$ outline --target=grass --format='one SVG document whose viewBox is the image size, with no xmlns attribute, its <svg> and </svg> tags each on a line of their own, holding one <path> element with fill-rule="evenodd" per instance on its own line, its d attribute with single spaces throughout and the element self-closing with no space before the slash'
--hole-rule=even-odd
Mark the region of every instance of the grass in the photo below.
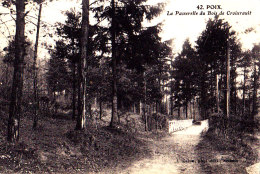
<svg viewBox="0 0 260 174">
<path fill-rule="evenodd" d="M 223 121 L 220 117 L 210 120 L 210 128 L 208 132 L 203 136 L 200 142 L 197 147 L 198 155 L 201 158 L 206 158 L 206 163 L 201 163 L 202 171 L 209 171 L 215 173 L 247 173 L 245 168 L 257 162 L 258 156 L 258 152 L 254 148 L 257 142 L 253 132 L 249 132 L 241 120 L 239 120 L 232 118 L 227 121 L 229 126 L 224 130 L 226 131 L 221 131 L 221 125 L 223 127 Z"/>
<path fill-rule="evenodd" d="M 74 130 L 76 122 L 68 118 L 71 116 L 60 113 L 57 117 L 41 117 L 38 128 L 32 131 L 32 118 L 27 115 L 21 119 L 20 136 L 20 143 L 13 144 L 6 142 L 7 118 L 3 113 L 0 117 L 6 121 L 0 122 L 0 173 L 57 173 L 76 173 L 80 172 L 87 173 L 91 173 L 112 171 L 129 167 L 134 160 L 138 160 L 152 155 L 152 151 L 146 146 L 155 138 L 159 139 L 167 134 L 163 132 L 144 132 L 144 125 L 139 115 L 132 114 L 128 117 L 122 116 L 120 126 L 113 128 L 108 127 L 110 118 L 109 115 L 100 120 L 88 120 L 87 128 L 83 131 L 78 131 Z"/>
</svg>

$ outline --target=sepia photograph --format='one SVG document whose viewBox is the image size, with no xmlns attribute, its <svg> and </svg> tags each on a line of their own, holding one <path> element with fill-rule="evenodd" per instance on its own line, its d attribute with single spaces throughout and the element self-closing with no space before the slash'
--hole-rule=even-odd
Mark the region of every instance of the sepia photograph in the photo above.
<svg viewBox="0 0 260 174">
<path fill-rule="evenodd" d="M 260 0 L 0 0 L 0 174 L 38 174 L 42 173 L 57 174 L 205 174 L 260 174 L 260 15 Z"/>
</svg>

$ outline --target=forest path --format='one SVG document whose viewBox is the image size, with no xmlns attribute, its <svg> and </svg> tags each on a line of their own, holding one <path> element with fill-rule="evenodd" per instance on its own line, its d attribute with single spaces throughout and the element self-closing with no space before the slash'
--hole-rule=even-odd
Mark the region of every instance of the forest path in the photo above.
<svg viewBox="0 0 260 174">
<path fill-rule="evenodd" d="M 195 149 L 200 140 L 201 136 L 200 134 L 207 129 L 207 122 L 203 121 L 201 125 L 194 125 L 186 129 L 181 131 L 175 132 L 170 136 L 164 138 L 160 140 L 155 140 L 150 143 L 149 147 L 154 152 L 152 157 L 150 158 L 143 159 L 139 161 L 134 162 L 130 167 L 117 173 L 146 174 L 154 174 L 158 173 L 163 174 L 176 174 L 185 173 L 189 174 L 191 173 L 195 174 L 199 174 L 203 173 L 200 167 L 200 162 L 198 158 L 197 160 L 197 155 Z"/>
<path fill-rule="evenodd" d="M 252 145 L 251 146 L 257 153 L 258 154 L 258 158 L 256 163 L 246 168 L 247 172 L 250 174 L 252 174 L 259 173 L 260 169 L 260 133 L 258 130 L 255 135 L 256 140 L 257 139 L 256 143 L 255 143 Z M 259 122 L 260 124 L 260 113 L 258 110 L 258 114 L 255 119 L 257 120 L 258 125 L 260 125 Z"/>
</svg>

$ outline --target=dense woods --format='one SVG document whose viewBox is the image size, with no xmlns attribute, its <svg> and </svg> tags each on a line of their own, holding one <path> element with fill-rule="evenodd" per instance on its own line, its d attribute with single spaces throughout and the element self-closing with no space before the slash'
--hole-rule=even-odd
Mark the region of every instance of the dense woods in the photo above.
<svg viewBox="0 0 260 174">
<path fill-rule="evenodd" d="M 37 89 L 38 74 L 37 61 L 37 52 L 42 2 L 39 2 L 39 9 L 36 39 L 33 56 L 24 62 L 24 58 L 32 48 L 26 48 L 24 32 L 25 5 L 29 2 L 16 1 L 15 5 L 17 13 L 15 40 L 6 47 L 3 66 L 13 66 L 13 83 L 10 101 L 9 126 L 9 140 L 18 139 L 19 135 L 18 130 L 22 104 L 23 84 L 27 81 L 33 80 L 33 94 L 27 102 L 32 104 L 34 109 L 34 127 L 37 127 L 39 100 L 45 99 L 54 113 L 59 109 L 72 109 L 72 119 L 77 118 L 77 129 L 85 129 L 86 116 L 92 119 L 93 103 L 102 119 L 102 104 L 112 108 L 110 127 L 120 123 L 120 112 L 135 110 L 142 114 L 145 122 L 152 113 L 172 114 L 178 111 L 177 117 L 180 117 L 180 108 L 184 108 L 186 118 L 193 118 L 193 114 L 189 111 L 188 106 L 197 103 L 200 119 L 208 119 L 211 113 L 220 112 L 227 114 L 227 99 L 230 100 L 230 112 L 234 115 L 244 115 L 241 117 L 252 119 L 257 112 L 257 98 L 259 67 L 259 44 L 252 49 L 242 53 L 240 42 L 236 38 L 236 33 L 227 22 L 217 16 L 213 19 L 209 19 L 204 30 L 198 38 L 193 48 L 188 39 L 184 42 L 182 51 L 172 60 L 171 41 L 162 41 L 159 35 L 161 24 L 147 27 L 142 26 L 143 20 L 150 20 L 159 15 L 163 8 L 162 4 L 155 6 L 145 5 L 138 1 L 132 1 L 128 3 L 111 1 L 110 3 L 95 2 L 90 6 L 89 2 L 82 1 L 82 12 L 72 10 L 65 13 L 67 18 L 65 24 L 57 23 L 57 36 L 55 48 L 49 48 L 50 58 L 46 74 L 47 89 Z M 31 68 L 31 79 L 23 79 L 24 65 L 28 62 L 34 62 Z M 227 83 L 227 56 L 230 57 L 230 78 Z M 89 13 L 93 13 L 97 24 L 89 25 Z M 62 96 L 66 96 L 63 105 L 57 99 Z M 10 2 L 2 2 L 5 7 L 11 7 Z M 227 98 L 227 91 L 230 91 L 230 99 Z M 237 80 L 242 78 L 242 84 Z M 1 88 L 7 88 L 5 84 Z"/>
<path fill-rule="evenodd" d="M 23 98 L 31 98 L 26 102 L 34 107 L 34 129 L 37 125 L 38 117 L 39 103 L 49 104 L 52 114 L 57 113 L 58 109 L 67 109 L 72 110 L 72 118 L 77 120 L 76 129 L 84 129 L 86 124 L 86 118 L 93 119 L 93 110 L 99 110 L 101 119 L 103 106 L 111 107 L 111 118 L 110 127 L 120 123 L 120 112 L 133 110 L 142 114 L 147 128 L 148 117 L 152 117 L 152 113 L 170 115 L 174 115 L 180 118 L 180 109 L 182 108 L 186 118 L 195 118 L 194 112 L 188 107 L 198 108 L 199 119 L 208 119 L 210 114 L 215 112 L 227 114 L 227 99 L 230 100 L 230 114 L 235 115 L 241 115 L 243 119 L 252 119 L 257 113 L 257 98 L 259 67 L 259 45 L 255 45 L 253 49 L 243 52 L 240 44 L 236 37 L 236 33 L 227 22 L 217 16 L 207 21 L 206 28 L 197 39 L 195 46 L 192 46 L 188 39 L 184 42 L 182 51 L 173 58 L 174 53 L 171 52 L 172 41 L 162 41 L 159 35 L 161 29 L 160 24 L 146 27 L 141 23 L 145 20 L 150 20 L 159 15 L 163 8 L 163 3 L 156 6 L 145 5 L 141 1 L 132 1 L 128 3 L 111 1 L 110 3 L 96 2 L 90 5 L 89 2 L 82 1 L 82 12 L 73 10 L 65 12 L 66 18 L 65 24 L 57 23 L 56 28 L 56 43 L 54 48 L 48 47 L 51 57 L 48 62 L 46 76 L 47 88 L 39 90 L 37 85 L 38 77 L 37 52 L 40 27 L 42 2 L 34 2 L 39 4 L 38 24 L 36 26 L 36 41 L 34 49 L 25 44 L 24 30 L 25 6 L 30 4 L 26 1 L 13 4 L 6 1 L 2 5 L 7 8 L 15 4 L 17 13 L 15 41 L 10 41 L 9 46 L 4 49 L 5 53 L 3 61 L 3 66 L 9 67 L 13 66 L 13 79 L 12 90 L 7 90 L 7 78 L 1 88 L 10 92 L 12 98 L 6 96 L 10 103 L 8 136 L 11 141 L 19 138 L 19 122 L 22 104 L 23 84 L 33 80 L 33 94 L 27 93 Z M 32 61 L 32 65 L 27 67 L 31 70 L 31 78 L 23 79 L 24 65 Z M 230 76 L 227 84 L 227 60 L 230 56 Z M 96 23 L 92 25 L 89 22 L 89 13 L 93 13 Z M 63 96 L 66 97 L 62 103 L 57 99 Z M 230 91 L 230 99 L 227 98 L 227 91 Z M 10 77 L 10 69 L 6 69 Z M 28 55 L 30 50 L 34 54 Z M 27 56 L 28 60 L 23 58 Z"/>
<path fill-rule="evenodd" d="M 38 52 L 41 27 L 48 28 L 41 20 L 41 12 L 45 5 L 52 2 L 47 0 L 35 1 L 17 0 L 15 1 L 2 1 L 2 8 L 9 8 L 15 16 L 15 36 L 8 36 L 8 43 L 0 55 L 0 69 L 1 112 L 8 116 L 6 137 L 9 142 L 19 142 L 21 118 L 29 118 L 33 120 L 32 129 L 37 132 L 37 127 L 47 118 L 57 118 L 64 113 L 73 126 L 69 131 L 71 136 L 82 136 L 72 131 L 87 130 L 92 129 L 96 122 L 109 115 L 109 124 L 107 129 L 123 129 L 124 124 L 122 120 L 130 112 L 141 116 L 142 127 L 147 131 L 162 129 L 167 129 L 167 121 L 173 119 L 193 119 L 198 121 L 208 119 L 214 123 L 212 128 L 226 139 L 234 132 L 244 131 L 252 133 L 256 125 L 255 117 L 258 113 L 258 102 L 260 66 L 259 58 L 260 54 L 260 44 L 255 44 L 251 50 L 242 50 L 237 34 L 229 23 L 218 16 L 208 19 L 205 28 L 193 45 L 187 37 L 180 53 L 173 53 L 174 38 L 164 41 L 160 36 L 162 24 L 150 25 L 144 25 L 160 15 L 166 4 L 147 5 L 146 1 L 134 0 L 124 1 L 126 0 L 96 1 L 82 0 L 82 9 L 74 9 L 64 12 L 66 19 L 64 23 L 57 22 L 54 28 L 56 36 L 46 35 L 56 42 L 53 46 L 47 43 L 45 48 L 51 57 L 45 60 Z M 35 26 L 35 40 L 27 35 L 26 22 L 31 19 L 26 17 L 31 13 L 28 6 L 37 6 L 38 16 L 33 17 L 38 20 Z"/>
</svg>

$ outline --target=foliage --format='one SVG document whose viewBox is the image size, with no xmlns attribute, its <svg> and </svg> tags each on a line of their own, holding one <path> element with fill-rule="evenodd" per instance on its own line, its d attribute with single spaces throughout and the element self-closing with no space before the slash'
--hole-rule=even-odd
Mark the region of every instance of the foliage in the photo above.
<svg viewBox="0 0 260 174">
<path fill-rule="evenodd" d="M 195 49 L 192 48 L 188 40 L 185 41 L 182 52 L 177 56 L 173 64 L 173 76 L 175 80 L 173 88 L 175 91 L 174 97 L 176 106 L 184 105 L 196 97 L 199 97 L 200 101 L 201 114 L 202 118 L 208 118 L 209 110 L 213 110 L 216 105 L 215 95 L 216 85 L 216 76 L 220 76 L 219 83 L 221 109 L 225 111 L 225 89 L 226 83 L 225 85 L 226 70 L 227 44 L 229 44 L 231 63 L 231 98 L 232 104 L 231 108 L 235 112 L 235 103 L 237 95 L 236 87 L 237 69 L 238 61 L 240 58 L 241 52 L 241 48 L 240 44 L 236 38 L 234 31 L 230 31 L 231 26 L 217 16 L 213 19 L 209 19 L 206 25 L 206 28 L 197 39 Z"/>
<path fill-rule="evenodd" d="M 49 69 L 50 78 L 57 75 L 59 72 L 63 78 L 55 77 L 53 78 L 58 80 L 60 84 L 68 84 L 67 89 L 71 89 L 73 80 L 73 67 L 77 68 L 76 64 L 77 64 L 79 57 L 79 53 L 81 26 L 81 13 L 77 13 L 73 9 L 66 12 L 67 20 L 66 18 L 65 24 L 57 23 L 57 35 L 59 36 L 59 40 L 56 42 L 56 46 L 53 51 L 57 56 L 57 65 L 59 61 L 61 65 L 56 66 L 53 60 L 53 69 Z M 91 99 L 96 96 L 99 91 L 103 91 L 101 95 L 108 95 L 109 84 L 107 82 L 108 78 L 109 80 L 108 73 L 109 69 L 107 67 L 107 63 L 103 63 L 106 58 L 104 55 L 107 51 L 106 49 L 102 49 L 104 42 L 99 35 L 100 35 L 102 29 L 95 26 L 90 26 L 89 41 L 88 49 L 87 66 L 87 91 L 89 99 Z M 58 68 L 55 73 L 55 66 Z M 63 69 L 58 69 L 62 67 L 63 65 Z M 99 55 L 100 51 L 103 52 Z M 65 78 L 66 82 L 62 79 Z M 102 98 L 107 98 L 99 96 Z"/>
<path fill-rule="evenodd" d="M 197 95 L 196 80 L 199 78 L 195 76 L 199 74 L 197 72 L 198 70 L 196 66 L 197 65 L 196 60 L 196 55 L 195 51 L 191 46 L 189 40 L 186 40 L 183 45 L 183 47 L 182 51 L 176 58 L 173 63 L 173 70 L 172 75 L 175 80 L 173 86 L 174 84 L 174 99 L 176 107 L 180 107 L 182 105 L 186 105 Z"/>
<path fill-rule="evenodd" d="M 68 71 L 67 64 L 65 59 L 66 53 L 66 45 L 62 42 L 56 42 L 56 50 L 54 50 L 51 54 L 52 57 L 49 62 L 49 67 L 47 75 L 48 85 L 52 92 L 60 92 L 68 88 L 68 83 L 67 79 L 68 75 Z"/>
<path fill-rule="evenodd" d="M 121 106 L 128 107 L 134 103 L 144 99 L 144 94 L 143 90 L 144 80 L 143 74 L 146 70 L 149 75 L 149 84 L 147 84 L 148 96 L 150 102 L 160 99 L 162 95 L 160 90 L 159 79 L 159 75 L 162 71 L 163 64 L 165 64 L 164 59 L 171 54 L 170 47 L 164 43 L 162 43 L 159 34 L 161 30 L 160 25 L 148 27 L 143 27 L 142 21 L 146 20 L 150 20 L 159 15 L 163 8 L 163 4 L 159 4 L 156 6 L 145 5 L 145 1 L 119 1 L 115 4 L 115 26 L 114 26 L 116 37 L 116 46 L 117 75 L 117 87 L 118 105 L 120 109 Z M 98 33 L 102 34 L 98 38 L 102 37 L 106 41 L 111 40 L 112 24 L 113 11 L 111 4 L 107 3 L 96 3 L 94 7 L 91 8 L 95 15 L 94 16 L 99 23 L 97 25 L 101 32 Z M 111 44 L 105 44 L 101 49 L 105 52 L 112 49 Z M 107 21 L 110 27 L 106 28 L 102 22 Z"/>
</svg>

